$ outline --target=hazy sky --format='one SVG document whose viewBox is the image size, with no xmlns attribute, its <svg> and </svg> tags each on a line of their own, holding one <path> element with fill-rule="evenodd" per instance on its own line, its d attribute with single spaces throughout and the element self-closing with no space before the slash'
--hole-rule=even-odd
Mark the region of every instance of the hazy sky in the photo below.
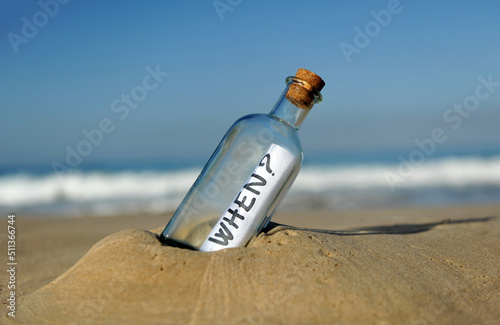
<svg viewBox="0 0 500 325">
<path fill-rule="evenodd" d="M 251 1 L 247 0 L 193 1 L 124 1 L 43 0 L 39 1 L 3 1 L 0 8 L 0 29 L 2 33 L 0 47 L 0 126 L 2 133 L 0 144 L 0 164 L 50 164 L 54 161 L 64 162 L 68 150 L 83 150 L 85 162 L 173 159 L 192 156 L 207 158 L 232 122 L 245 114 L 269 111 L 284 88 L 284 79 L 301 67 L 316 72 L 327 82 L 323 92 L 324 102 L 314 108 L 300 131 L 305 154 L 395 149 L 403 154 L 415 148 L 415 141 L 431 137 L 436 129 L 442 130 L 435 149 L 457 148 L 500 147 L 500 2 L 496 0 L 472 1 L 394 1 Z M 78 144 L 90 137 L 94 142 L 90 148 Z"/>
</svg>

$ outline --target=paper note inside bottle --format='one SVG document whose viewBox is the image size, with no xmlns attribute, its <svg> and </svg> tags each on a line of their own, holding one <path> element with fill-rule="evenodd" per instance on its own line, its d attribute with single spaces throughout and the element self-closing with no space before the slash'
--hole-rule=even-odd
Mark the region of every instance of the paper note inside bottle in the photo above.
<svg viewBox="0 0 500 325">
<path fill-rule="evenodd" d="M 213 251 L 231 247 L 240 247 L 245 245 L 253 235 L 258 226 L 270 212 L 269 209 L 273 204 L 279 192 L 284 184 L 288 179 L 294 167 L 294 158 L 293 154 L 278 145 L 272 144 L 271 146 L 249 178 L 242 186 L 239 192 L 218 221 L 205 241 L 200 248 L 201 251 Z"/>
</svg>

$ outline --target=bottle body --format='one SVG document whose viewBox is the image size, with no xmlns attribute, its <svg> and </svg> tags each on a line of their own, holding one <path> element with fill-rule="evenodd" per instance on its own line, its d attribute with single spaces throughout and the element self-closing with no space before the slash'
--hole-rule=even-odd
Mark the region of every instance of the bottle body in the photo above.
<svg viewBox="0 0 500 325">
<path fill-rule="evenodd" d="M 203 251 L 212 251 L 226 248 L 243 246 L 266 225 L 277 207 L 286 194 L 298 173 L 302 163 L 302 150 L 297 130 L 269 114 L 252 114 L 239 119 L 228 131 L 168 224 L 161 236 L 163 241 Z"/>
</svg>

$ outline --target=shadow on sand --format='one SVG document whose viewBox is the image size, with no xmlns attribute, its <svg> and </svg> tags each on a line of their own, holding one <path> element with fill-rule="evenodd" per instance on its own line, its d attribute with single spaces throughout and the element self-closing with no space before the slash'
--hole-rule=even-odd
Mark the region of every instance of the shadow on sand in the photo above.
<svg viewBox="0 0 500 325">
<path fill-rule="evenodd" d="M 382 234 L 394 234 L 392 235 L 411 234 L 428 231 L 437 226 L 444 225 L 468 223 L 486 222 L 494 219 L 498 217 L 483 217 L 481 218 L 473 218 L 457 220 L 446 219 L 438 222 L 417 224 L 399 224 L 387 226 L 378 226 L 354 228 L 345 230 L 331 230 L 307 228 L 298 227 L 271 222 L 263 229 L 263 233 L 267 233 L 279 226 L 285 227 L 289 229 L 307 231 L 311 231 L 336 235 L 343 236 L 369 235 Z"/>
</svg>

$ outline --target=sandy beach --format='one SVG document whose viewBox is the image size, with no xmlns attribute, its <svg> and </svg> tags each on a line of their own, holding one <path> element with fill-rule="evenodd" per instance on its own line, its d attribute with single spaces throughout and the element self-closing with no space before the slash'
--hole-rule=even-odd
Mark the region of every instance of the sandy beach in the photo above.
<svg viewBox="0 0 500 325">
<path fill-rule="evenodd" d="M 25 324 L 499 324 L 500 313 L 500 205 L 477 206 L 465 206 L 346 211 L 280 211 L 273 219 L 273 224 L 247 247 L 206 253 L 164 246 L 159 243 L 156 236 L 167 223 L 169 216 L 162 215 L 62 218 L 40 218 L 18 215 L 16 220 L 18 261 L 16 290 L 17 302 L 15 319 L 7 316 L 4 308 L 2 322 Z M 5 308 L 7 272 L 0 274 L 2 289 L 2 302 Z M 2 235 L 2 250 L 6 252 L 6 239 Z M 2 220 L 7 229 L 7 219 Z"/>
</svg>

